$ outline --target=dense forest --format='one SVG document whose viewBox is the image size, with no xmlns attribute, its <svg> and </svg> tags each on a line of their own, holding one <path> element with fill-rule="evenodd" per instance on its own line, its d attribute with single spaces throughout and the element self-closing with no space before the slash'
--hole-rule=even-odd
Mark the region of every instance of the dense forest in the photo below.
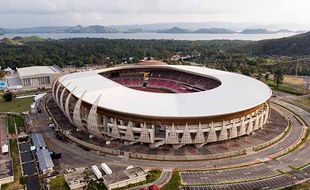
<svg viewBox="0 0 310 190">
<path fill-rule="evenodd" d="M 56 64 L 62 67 L 70 65 L 81 66 L 92 64 L 104 64 L 108 65 L 122 63 L 136 63 L 141 59 L 147 57 L 151 57 L 164 60 L 169 63 L 181 64 L 185 64 L 190 61 L 211 67 L 230 71 L 234 71 L 249 75 L 250 73 L 273 72 L 281 67 L 285 74 L 291 74 L 310 75 L 310 65 L 307 59 L 310 52 L 310 34 L 306 33 L 292 37 L 274 40 L 266 40 L 257 42 L 233 40 L 191 41 L 167 40 L 140 40 L 118 39 L 86 38 L 79 38 L 59 40 L 45 40 L 35 37 L 7 39 L 3 39 L 0 43 L 0 66 L 14 68 L 35 65 L 51 65 Z M 170 58 L 177 54 L 183 56 L 189 55 L 191 58 L 185 61 L 175 61 Z M 304 61 L 295 62 L 296 59 L 301 59 Z"/>
</svg>

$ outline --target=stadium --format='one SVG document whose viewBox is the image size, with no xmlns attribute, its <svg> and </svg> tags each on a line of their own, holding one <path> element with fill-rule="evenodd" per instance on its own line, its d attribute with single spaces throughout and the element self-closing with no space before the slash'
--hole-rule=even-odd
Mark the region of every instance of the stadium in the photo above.
<svg viewBox="0 0 310 190">
<path fill-rule="evenodd" d="M 203 67 L 193 66 L 165 65 L 134 65 L 136 66 L 115 67 L 94 71 L 90 71 L 68 74 L 61 77 L 54 81 L 52 91 L 53 98 L 62 112 L 74 126 L 95 136 L 107 136 L 113 139 L 118 139 L 130 143 L 140 143 L 147 144 L 151 147 L 158 147 L 164 145 L 171 145 L 175 148 L 190 144 L 200 146 L 219 141 L 236 138 L 241 136 L 250 135 L 265 126 L 270 114 L 270 107 L 268 101 L 272 94 L 271 89 L 263 83 L 253 78 L 238 74 Z"/>
</svg>

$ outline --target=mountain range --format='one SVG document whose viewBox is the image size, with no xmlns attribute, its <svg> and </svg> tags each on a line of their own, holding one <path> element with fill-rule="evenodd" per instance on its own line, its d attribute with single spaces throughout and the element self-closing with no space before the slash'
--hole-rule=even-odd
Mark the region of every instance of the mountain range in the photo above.
<svg viewBox="0 0 310 190">
<path fill-rule="evenodd" d="M 216 34 L 231 34 L 235 33 L 248 34 L 265 34 L 291 32 L 295 32 L 287 29 L 273 30 L 269 30 L 261 28 L 255 28 L 245 29 L 240 32 L 236 30 L 230 29 L 223 27 L 203 27 L 197 28 L 199 27 L 178 27 L 180 26 L 164 27 L 165 26 L 171 26 L 167 24 L 159 25 L 153 25 L 138 25 L 118 26 L 109 26 L 93 25 L 84 27 L 80 25 L 74 26 L 58 26 L 52 27 L 54 26 L 44 27 L 35 27 L 14 29 L 0 28 L 0 34 L 7 33 L 122 33 L 120 32 L 129 33 L 145 32 L 168 33 L 183 33 Z M 200 26 L 205 26 L 204 24 Z"/>
</svg>

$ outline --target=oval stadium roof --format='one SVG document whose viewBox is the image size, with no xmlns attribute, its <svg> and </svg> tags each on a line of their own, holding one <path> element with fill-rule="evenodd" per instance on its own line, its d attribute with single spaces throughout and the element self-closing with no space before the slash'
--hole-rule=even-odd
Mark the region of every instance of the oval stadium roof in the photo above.
<svg viewBox="0 0 310 190">
<path fill-rule="evenodd" d="M 127 114 L 131 114 L 140 116 L 172 118 L 203 117 L 231 114 L 249 109 L 259 105 L 265 102 L 271 97 L 272 93 L 271 89 L 264 83 L 253 78 L 239 74 L 216 70 L 203 67 L 193 66 L 161 65 L 154 65 L 152 66 L 130 66 L 124 68 L 167 68 L 209 77 L 215 78 L 221 81 L 221 86 L 210 90 L 192 93 L 158 93 L 141 91 L 132 89 L 115 82 L 98 74 L 105 71 L 120 69 L 125 67 L 111 68 L 95 71 L 75 73 L 62 76 L 59 80 L 65 87 L 77 97 L 81 97 L 84 92 L 82 100 L 92 105 L 100 95 L 98 106 L 107 109 Z"/>
</svg>

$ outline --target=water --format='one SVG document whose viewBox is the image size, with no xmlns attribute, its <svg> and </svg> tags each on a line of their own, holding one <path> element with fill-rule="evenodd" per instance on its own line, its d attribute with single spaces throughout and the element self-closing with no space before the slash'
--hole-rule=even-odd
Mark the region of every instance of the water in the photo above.
<svg viewBox="0 0 310 190">
<path fill-rule="evenodd" d="M 6 88 L 7 86 L 5 81 L 0 81 L 0 90 Z"/>
<path fill-rule="evenodd" d="M 153 33 L 23 33 L 19 34 L 9 34 L 1 35 L 0 38 L 1 39 L 5 37 L 12 38 L 19 36 L 22 37 L 32 36 L 35 35 L 47 39 L 47 38 L 54 39 L 78 38 L 97 38 L 118 39 L 161 39 L 184 40 L 218 40 L 222 39 L 229 40 L 250 40 L 254 41 L 266 39 L 273 39 L 286 37 L 298 34 L 296 33 L 289 33 L 267 34 L 210 34 L 175 34 Z"/>
</svg>

